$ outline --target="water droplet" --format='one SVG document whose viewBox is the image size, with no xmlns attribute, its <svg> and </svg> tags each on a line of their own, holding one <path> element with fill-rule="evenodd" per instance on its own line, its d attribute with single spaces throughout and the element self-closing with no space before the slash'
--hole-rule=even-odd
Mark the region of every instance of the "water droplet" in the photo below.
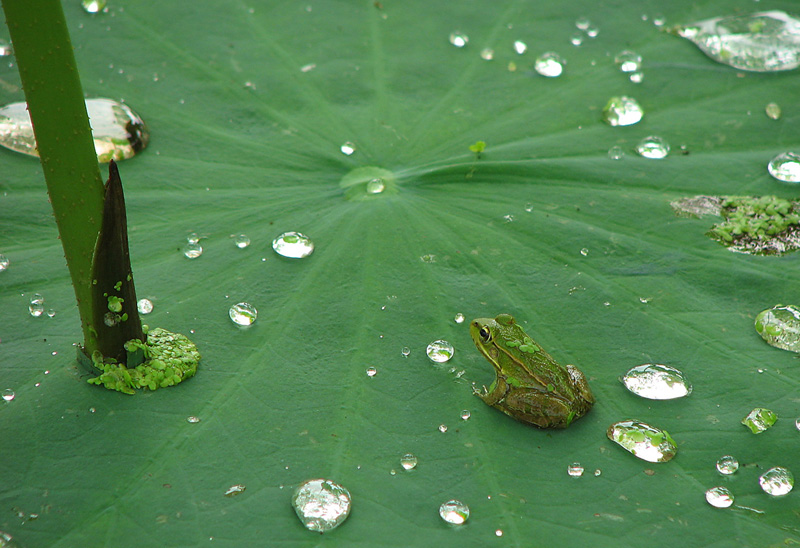
<svg viewBox="0 0 800 548">
<path fill-rule="evenodd" d="M 546 52 L 535 59 L 534 68 L 540 75 L 548 77 L 557 77 L 561 75 L 567 62 L 555 52 Z"/>
<path fill-rule="evenodd" d="M 6 40 L 0 38 L 0 57 L 4 57 L 12 55 L 13 51 L 10 43 Z"/>
<path fill-rule="evenodd" d="M 769 409 L 761 408 L 755 408 L 740 422 L 749 428 L 753 434 L 760 434 L 772 426 L 777 420 L 777 415 Z"/>
<path fill-rule="evenodd" d="M 671 460 L 677 452 L 677 445 L 668 432 L 639 421 L 627 420 L 612 424 L 607 431 L 608 438 L 615 442 L 638 458 L 650 462 L 665 462 Z"/>
<path fill-rule="evenodd" d="M 195 416 L 188 416 L 186 420 L 187 420 L 187 422 L 194 424 L 198 423 L 202 420 L 199 417 Z"/>
<path fill-rule="evenodd" d="M 404 355 L 402 356 L 407 357 L 410 353 L 410 348 L 408 347 L 403 347 L 401 350 L 401 355 Z"/>
<path fill-rule="evenodd" d="M 462 420 L 469 420 L 471 416 L 471 414 L 469 410 L 462 410 L 460 415 Z"/>
<path fill-rule="evenodd" d="M 5 401 L 9 402 L 15 399 L 15 392 L 11 389 L 9 388 L 2 391 L 2 397 Z"/>
<path fill-rule="evenodd" d="M 197 233 L 193 232 L 189 234 L 188 234 L 186 238 L 188 243 L 193 244 L 198 244 L 201 238 Z"/>
<path fill-rule="evenodd" d="M 709 504 L 717 508 L 728 508 L 734 503 L 734 497 L 730 490 L 726 487 L 718 486 L 707 490 L 705 494 L 706 499 Z"/>
<path fill-rule="evenodd" d="M 526 203 L 524 207 L 524 210 L 527 212 L 532 212 L 534 208 L 533 204 L 531 203 Z"/>
<path fill-rule="evenodd" d="M 594 471 L 594 475 L 595 477 L 599 477 L 602 473 L 603 472 L 599 469 L 597 469 Z"/>
<path fill-rule="evenodd" d="M 759 483 L 763 491 L 773 496 L 780 496 L 788 494 L 792 490 L 794 482 L 793 474 L 788 469 L 781 467 L 774 467 L 759 477 Z"/>
<path fill-rule="evenodd" d="M 427 345 L 426 353 L 430 360 L 437 363 L 443 363 L 448 361 L 453 357 L 454 351 L 454 347 L 448 342 L 444 340 L 436 340 Z"/>
<path fill-rule="evenodd" d="M 83 9 L 88 13 L 92 13 L 93 14 L 98 13 L 104 9 L 106 5 L 106 0 L 82 0 L 81 4 Z"/>
<path fill-rule="evenodd" d="M 385 181 L 381 178 L 374 178 L 367 182 L 366 188 L 366 192 L 370 194 L 377 194 L 382 193 L 385 189 Z"/>
<path fill-rule="evenodd" d="M 665 400 L 679 398 L 689 395 L 692 390 L 692 386 L 681 371 L 670 366 L 659 364 L 645 364 L 631 368 L 620 380 L 629 391 L 644 398 L 656 400 Z"/>
<path fill-rule="evenodd" d="M 591 26 L 585 30 L 586 34 L 589 38 L 594 38 L 598 36 L 599 32 L 599 28 L 596 26 Z"/>
<path fill-rule="evenodd" d="M 250 245 L 251 241 L 247 235 L 243 234 L 240 234 L 233 236 L 233 240 L 236 247 L 240 249 L 246 248 Z"/>
<path fill-rule="evenodd" d="M 374 367 L 369 367 L 366 369 L 366 373 L 368 377 L 374 377 L 377 373 L 377 369 Z"/>
<path fill-rule="evenodd" d="M 514 221 L 516 219 L 515 218 L 513 214 L 507 214 L 503 216 L 503 218 L 504 222 L 509 223 Z"/>
<path fill-rule="evenodd" d="M 350 493 L 346 488 L 332 481 L 323 479 L 312 479 L 304 482 L 297 487 L 292 498 L 292 504 L 300 520 L 307 529 L 317 532 L 327 532 L 337 527 L 346 520 L 350 511 L 352 502 Z"/>
<path fill-rule="evenodd" d="M 401 465 L 405 470 L 409 470 L 413 469 L 417 466 L 418 462 L 418 458 L 414 455 L 409 452 L 401 457 L 400 461 Z"/>
<path fill-rule="evenodd" d="M 284 257 L 298 259 L 308 257 L 314 250 L 314 243 L 305 235 L 299 232 L 286 232 L 281 234 L 273 240 L 272 245 L 275 252 Z"/>
<path fill-rule="evenodd" d="M 466 320 L 464 314 L 460 313 L 460 312 L 456 314 L 454 318 L 455 323 L 460 324 L 464 322 Z"/>
<path fill-rule="evenodd" d="M 623 149 L 619 146 L 614 145 L 608 151 L 608 157 L 613 160 L 618 160 L 622 159 L 625 155 Z"/>
<path fill-rule="evenodd" d="M 137 306 L 138 312 L 145 315 L 151 313 L 153 309 L 153 302 L 146 298 L 138 299 Z"/>
<path fill-rule="evenodd" d="M 755 329 L 767 343 L 775 347 L 795 352 L 800 352 L 800 309 L 792 305 L 777 305 L 759 313 L 755 319 Z"/>
<path fill-rule="evenodd" d="M 636 146 L 635 151 L 642 157 L 650 159 L 661 159 L 666 158 L 670 150 L 670 145 L 662 138 L 658 136 L 648 136 L 641 140 Z"/>
<path fill-rule="evenodd" d="M 441 433 L 445 433 L 449 430 L 448 429 L 447 425 L 443 424 L 440 424 L 438 428 L 438 429 Z"/>
<path fill-rule="evenodd" d="M 92 407 L 91 406 L 88 410 L 90 414 L 91 413 L 92 414 L 96 412 L 96 408 Z"/>
<path fill-rule="evenodd" d="M 190 259 L 195 259 L 201 256 L 203 252 L 202 246 L 198 243 L 187 243 L 184 247 L 182 251 L 185 256 Z"/>
<path fill-rule="evenodd" d="M 352 155 L 356 150 L 356 146 L 353 142 L 348 141 L 341 145 L 340 149 L 342 153 L 348 156 Z"/>
<path fill-rule="evenodd" d="M 641 67 L 642 61 L 642 56 L 635 52 L 630 50 L 624 50 L 615 55 L 614 61 L 621 71 L 627 73 L 638 71 Z"/>
<path fill-rule="evenodd" d="M 580 254 L 583 256 L 587 256 L 589 252 L 590 251 L 586 248 L 582 248 L 580 251 Z"/>
<path fill-rule="evenodd" d="M 451 524 L 460 525 L 468 520 L 470 513 L 469 507 L 461 501 L 453 499 L 442 504 L 439 509 L 439 514 L 444 521 Z"/>
<path fill-rule="evenodd" d="M 786 152 L 778 155 L 771 160 L 768 165 L 768 170 L 771 176 L 778 180 L 785 182 L 796 183 L 800 182 L 800 154 L 792 152 Z"/>
<path fill-rule="evenodd" d="M 300 68 L 301 72 L 305 73 L 309 72 L 318 66 L 314 63 L 312 63 L 304 65 Z"/>
<path fill-rule="evenodd" d="M 10 262 L 8 258 L 4 255 L 0 253 L 0 272 L 6 271 L 9 266 Z"/>
<path fill-rule="evenodd" d="M 629 78 L 632 83 L 636 83 L 637 84 L 642 82 L 644 78 L 644 72 L 642 71 L 634 71 L 636 72 L 631 72 Z"/>
<path fill-rule="evenodd" d="M 29 312 L 31 316 L 36 317 L 40 317 L 44 313 L 44 309 L 43 305 L 44 299 L 41 294 L 36 293 L 30 298 L 29 305 Z"/>
<path fill-rule="evenodd" d="M 229 314 L 230 319 L 236 324 L 240 326 L 250 326 L 257 320 L 257 309 L 252 304 L 245 302 L 240 302 L 230 307 Z"/>
<path fill-rule="evenodd" d="M 149 140 L 149 133 L 142 119 L 126 105 L 109 99 L 86 99 L 86 105 L 92 128 L 95 147 L 99 162 L 108 162 L 112 159 L 119 161 L 132 157 L 145 148 Z M 0 108 L 0 145 L 20 153 L 38 156 L 33 130 L 25 102 L 16 102 Z"/>
<path fill-rule="evenodd" d="M 772 11 L 708 19 L 672 29 L 672 32 L 693 42 L 707 55 L 718 62 L 726 64 L 738 69 L 758 72 L 790 70 L 800 66 L 800 20 L 792 17 L 782 11 Z"/>
<path fill-rule="evenodd" d="M 634 98 L 626 96 L 615 96 L 610 98 L 603 110 L 603 120 L 611 126 L 626 126 L 638 123 L 643 118 L 643 110 Z"/>
<path fill-rule="evenodd" d="M 584 472 L 584 468 L 579 462 L 575 462 L 568 465 L 567 471 L 569 476 L 574 477 L 581 477 Z"/>
<path fill-rule="evenodd" d="M 246 490 L 246 486 L 242 484 L 236 484 L 231 486 L 225 491 L 224 496 L 228 497 L 232 497 L 242 493 Z"/>
<path fill-rule="evenodd" d="M 730 455 L 726 455 L 717 460 L 716 464 L 716 468 L 720 474 L 725 475 L 731 475 L 735 473 L 739 468 L 739 464 L 736 458 Z"/>
<path fill-rule="evenodd" d="M 575 46 L 579 46 L 582 45 L 584 39 L 584 35 L 581 33 L 574 33 L 570 38 L 570 43 Z"/>
<path fill-rule="evenodd" d="M 53 309 L 48 309 L 46 313 L 48 317 L 52 318 L 53 317 L 56 315 L 56 311 Z"/>
<path fill-rule="evenodd" d="M 481 58 L 485 60 L 490 61 L 494 59 L 494 50 L 490 48 L 484 48 L 480 53 Z"/>
<path fill-rule="evenodd" d="M 666 18 L 661 14 L 657 14 L 653 16 L 652 22 L 654 26 L 659 27 L 663 27 L 663 26 L 666 22 Z"/>
<path fill-rule="evenodd" d="M 498 537 L 502 537 L 503 535 L 503 531 L 501 529 L 497 529 L 495 532 L 495 535 Z"/>
<path fill-rule="evenodd" d="M 782 112 L 781 108 L 776 102 L 771 102 L 766 105 L 765 110 L 766 115 L 771 119 L 776 120 L 780 119 Z"/>
<path fill-rule="evenodd" d="M 467 35 L 458 31 L 449 34 L 449 40 L 451 44 L 459 48 L 463 48 L 468 43 L 469 39 Z"/>
<path fill-rule="evenodd" d="M 520 55 L 524 54 L 527 50 L 527 44 L 521 41 L 518 40 L 514 42 L 513 47 L 515 52 Z"/>
<path fill-rule="evenodd" d="M 576 18 L 575 25 L 577 29 L 585 31 L 591 26 L 591 21 L 587 18 L 585 17 L 581 17 L 577 19 Z"/>
</svg>

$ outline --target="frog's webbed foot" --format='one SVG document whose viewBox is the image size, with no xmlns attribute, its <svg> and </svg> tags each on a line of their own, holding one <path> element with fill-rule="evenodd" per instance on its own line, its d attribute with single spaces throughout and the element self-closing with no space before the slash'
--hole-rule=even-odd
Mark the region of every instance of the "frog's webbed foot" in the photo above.
<svg viewBox="0 0 800 548">
<path fill-rule="evenodd" d="M 473 386 L 473 390 L 474 394 L 481 398 L 487 405 L 494 406 L 504 400 L 509 390 L 509 387 L 504 378 L 500 378 L 498 377 L 488 389 L 484 386 L 482 392 Z"/>
</svg>

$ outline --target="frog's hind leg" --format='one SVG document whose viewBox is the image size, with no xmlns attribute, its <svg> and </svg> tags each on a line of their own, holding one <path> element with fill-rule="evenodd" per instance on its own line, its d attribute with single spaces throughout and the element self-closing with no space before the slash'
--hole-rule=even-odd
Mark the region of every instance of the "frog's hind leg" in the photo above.
<svg viewBox="0 0 800 548">
<path fill-rule="evenodd" d="M 504 400 L 509 391 L 509 387 L 505 380 L 505 379 L 498 377 L 487 390 L 485 385 L 483 391 L 475 390 L 475 394 L 481 398 L 487 405 L 494 406 Z"/>
</svg>

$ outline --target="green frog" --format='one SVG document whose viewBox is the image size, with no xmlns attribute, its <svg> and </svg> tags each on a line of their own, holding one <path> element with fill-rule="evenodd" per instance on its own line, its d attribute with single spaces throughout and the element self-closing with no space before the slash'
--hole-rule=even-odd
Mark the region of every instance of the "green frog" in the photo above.
<svg viewBox="0 0 800 548">
<path fill-rule="evenodd" d="M 543 428 L 565 428 L 590 410 L 595 400 L 583 373 L 573 365 L 562 366 L 528 336 L 509 314 L 500 314 L 495 319 L 481 318 L 472 321 L 470 327 L 471 336 L 479 351 L 488 359 L 495 369 L 496 379 L 489 388 L 475 393 L 487 404 L 518 420 Z"/>
</svg>

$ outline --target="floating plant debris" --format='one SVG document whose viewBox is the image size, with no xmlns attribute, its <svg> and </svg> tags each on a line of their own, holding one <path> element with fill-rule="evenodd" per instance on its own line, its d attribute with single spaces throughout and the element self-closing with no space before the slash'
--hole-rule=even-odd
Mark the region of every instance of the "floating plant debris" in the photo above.
<svg viewBox="0 0 800 548">
<path fill-rule="evenodd" d="M 783 182 L 796 183 L 800 182 L 800 154 L 793 152 L 786 152 L 778 155 L 771 160 L 768 165 L 768 171 L 771 176 L 776 179 Z"/>
<path fill-rule="evenodd" d="M 659 364 L 645 364 L 631 368 L 620 380 L 629 391 L 644 398 L 658 400 L 674 399 L 689 395 L 692 390 L 692 386 L 681 371 L 670 366 Z"/>
<path fill-rule="evenodd" d="M 763 491 L 773 496 L 780 496 L 788 494 L 793 488 L 794 480 L 793 475 L 788 469 L 781 467 L 774 467 L 759 477 L 759 483 Z"/>
<path fill-rule="evenodd" d="M 777 415 L 769 409 L 761 408 L 755 408 L 740 422 L 749 428 L 753 434 L 758 434 L 763 432 L 775 424 L 777 420 Z"/>
<path fill-rule="evenodd" d="M 306 257 L 314 251 L 314 244 L 309 237 L 299 232 L 286 232 L 281 234 L 273 240 L 272 245 L 274 251 L 284 257 L 297 259 Z"/>
<path fill-rule="evenodd" d="M 547 77 L 557 77 L 561 75 L 567 62 L 555 52 L 546 52 L 535 59 L 534 68 L 540 75 Z"/>
<path fill-rule="evenodd" d="M 716 468 L 720 474 L 725 475 L 731 475 L 735 473 L 739 468 L 739 464 L 738 460 L 734 456 L 726 455 L 717 460 L 716 464 Z"/>
<path fill-rule="evenodd" d="M 782 11 L 776 10 L 749 14 L 713 18 L 670 29 L 672 33 L 688 39 L 694 43 L 707 55 L 714 60 L 741 70 L 764 72 L 791 70 L 800 65 L 800 21 Z"/>
<path fill-rule="evenodd" d="M 454 351 L 454 346 L 445 340 L 437 340 L 432 342 L 427 346 L 426 353 L 429 358 L 432 361 L 436 363 L 443 363 L 448 361 L 453 357 Z"/>
<path fill-rule="evenodd" d="M 769 309 L 763 311 L 756 316 L 755 323 L 755 329 L 767 343 L 778 348 L 795 352 L 800 352 L 800 308 L 790 305 L 777 305 Z"/>
<path fill-rule="evenodd" d="M 350 513 L 352 501 L 349 491 L 341 485 L 327 479 L 312 479 L 304 482 L 297 487 L 292 498 L 292 504 L 298 517 L 306 528 L 312 531 L 323 533 L 334 529 L 343 523 Z"/>
<path fill-rule="evenodd" d="M 705 494 L 706 500 L 710 505 L 719 508 L 728 508 L 734 503 L 734 496 L 728 488 L 722 486 L 718 486 L 707 490 Z"/>
<path fill-rule="evenodd" d="M 439 513 L 441 517 L 445 522 L 456 525 L 460 525 L 464 523 L 468 520 L 470 513 L 469 507 L 461 501 L 453 499 L 442 504 L 439 509 Z"/>
<path fill-rule="evenodd" d="M 636 420 L 628 420 L 614 423 L 608 428 L 607 437 L 640 459 L 650 462 L 666 462 L 672 459 L 677 453 L 677 445 L 668 432 Z"/>
<path fill-rule="evenodd" d="M 86 106 L 92 129 L 95 148 L 99 162 L 119 161 L 130 158 L 143 150 L 149 141 L 149 132 L 143 120 L 125 104 L 108 99 L 96 98 L 86 100 Z M 33 129 L 25 102 L 16 102 L 0 108 L 0 145 L 20 153 L 34 156 L 38 155 Z"/>
<path fill-rule="evenodd" d="M 634 98 L 626 96 L 615 96 L 610 98 L 603 110 L 603 120 L 611 126 L 626 126 L 638 123 L 642 118 L 644 113 L 642 108 Z"/>
</svg>

